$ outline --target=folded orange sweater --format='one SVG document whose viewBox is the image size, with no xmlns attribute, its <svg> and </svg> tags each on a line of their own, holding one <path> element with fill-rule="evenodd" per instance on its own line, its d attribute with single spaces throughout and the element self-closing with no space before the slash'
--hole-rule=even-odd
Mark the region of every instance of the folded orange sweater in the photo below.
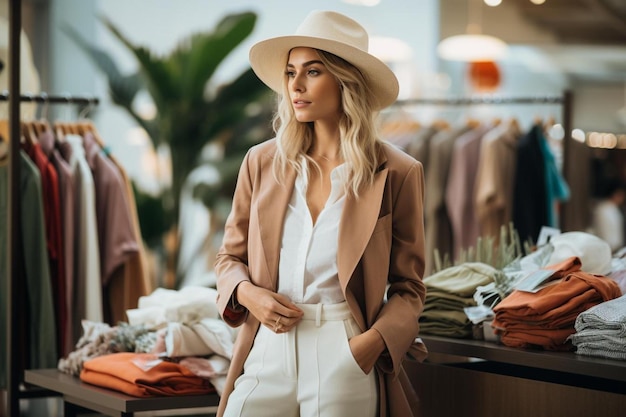
<svg viewBox="0 0 626 417">
<path fill-rule="evenodd" d="M 506 322 L 516 322 L 540 324 L 547 324 L 566 316 L 576 315 L 594 305 L 621 296 L 621 291 L 615 282 L 607 277 L 586 273 L 579 270 L 580 262 L 576 256 L 562 263 L 547 268 L 556 270 L 555 276 L 561 278 L 534 293 L 516 290 L 506 297 L 493 309 L 496 316 L 495 327 L 506 327 Z"/>
<path fill-rule="evenodd" d="M 621 296 L 621 291 L 615 282 L 604 276 L 590 274 L 580 271 L 580 261 L 576 256 L 565 261 L 547 268 L 555 270 L 550 284 L 534 293 L 521 291 L 515 291 L 505 298 L 493 309 L 495 314 L 492 324 L 501 336 L 501 342 L 505 345 L 513 347 L 524 347 L 539 346 L 551 350 L 570 350 L 572 346 L 566 343 L 567 337 L 575 332 L 574 324 L 577 316 L 582 312 L 602 302 Z"/>
<path fill-rule="evenodd" d="M 146 372 L 133 361 L 150 361 L 154 359 L 154 355 L 128 352 L 122 352 L 101 356 L 85 362 L 79 378 L 85 382 L 125 393 L 132 396 L 143 397 L 189 395 L 198 395 L 216 392 L 215 388 L 208 380 L 198 377 L 185 367 L 173 362 L 161 361 Z"/>
</svg>

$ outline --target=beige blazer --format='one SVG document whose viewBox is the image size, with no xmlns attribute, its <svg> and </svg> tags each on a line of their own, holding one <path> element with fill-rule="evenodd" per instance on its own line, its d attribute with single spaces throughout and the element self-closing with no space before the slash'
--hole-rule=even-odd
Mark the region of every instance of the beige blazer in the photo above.
<svg viewBox="0 0 626 417">
<path fill-rule="evenodd" d="M 347 197 L 339 227 L 338 276 L 351 313 L 363 332 L 373 327 L 383 336 L 387 349 L 376 364 L 380 390 L 380 416 L 404 417 L 414 415 L 416 396 L 403 370 L 402 363 L 410 349 L 413 357 L 423 361 L 426 351 L 422 344 L 414 342 L 419 330 L 418 318 L 423 308 L 425 289 L 422 279 L 424 268 L 424 235 L 423 212 L 424 179 L 422 165 L 402 151 L 386 144 L 380 150 L 381 163 L 372 186 L 362 192 L 358 199 Z M 272 162 L 276 149 L 275 140 L 270 140 L 250 149 L 241 166 L 230 214 L 226 223 L 224 240 L 216 261 L 218 308 L 225 321 L 234 327 L 241 324 L 217 415 L 221 417 L 236 379 L 240 375 L 260 323 L 251 315 L 233 310 L 231 300 L 234 290 L 240 282 L 248 280 L 259 286 L 276 291 L 278 284 L 278 270 L 283 221 L 294 186 L 296 171 L 289 171 L 282 185 L 276 181 L 272 173 Z"/>
</svg>

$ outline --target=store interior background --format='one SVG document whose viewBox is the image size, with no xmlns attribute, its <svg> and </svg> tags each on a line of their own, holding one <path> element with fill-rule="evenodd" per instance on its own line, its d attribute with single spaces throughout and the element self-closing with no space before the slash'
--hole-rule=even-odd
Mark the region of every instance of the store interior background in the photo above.
<svg viewBox="0 0 626 417">
<path fill-rule="evenodd" d="M 137 184 L 148 192 L 158 190 L 168 179 L 164 160 L 155 153 L 146 135 L 126 113 L 111 102 L 105 78 L 88 58 L 61 29 L 68 24 L 94 44 L 108 51 L 126 74 L 137 70 L 136 60 L 101 23 L 98 16 L 106 16 L 133 42 L 160 53 L 168 53 L 180 41 L 195 32 L 211 30 L 225 14 L 251 10 L 259 15 L 254 32 L 226 59 L 213 79 L 215 88 L 248 68 L 248 48 L 261 39 L 292 33 L 312 8 L 343 12 L 362 23 L 373 37 L 396 38 L 395 47 L 380 43 L 375 51 L 390 63 L 401 83 L 400 99 L 466 97 L 474 93 L 467 83 L 467 64 L 442 60 L 437 56 L 437 45 L 442 39 L 465 32 L 468 21 L 468 1 L 480 7 L 482 32 L 503 39 L 510 46 L 507 57 L 499 61 L 502 79 L 496 95 L 506 97 L 558 96 L 569 90 L 573 97 L 572 127 L 587 132 L 605 132 L 626 136 L 626 0 L 547 0 L 541 5 L 533 5 L 530 0 L 503 0 L 498 7 L 489 7 L 481 0 L 381 0 L 374 6 L 357 5 L 344 0 L 319 0 L 312 2 L 274 0 L 22 0 L 23 27 L 29 39 L 42 91 L 52 94 L 67 94 L 98 97 L 101 103 L 88 114 L 111 150 Z M 562 105 L 510 105 L 445 108 L 434 106 L 407 106 L 402 109 L 424 123 L 443 113 L 448 120 L 473 112 L 501 117 L 515 116 L 527 129 L 537 116 L 550 116 L 561 123 Z M 626 179 L 626 149 L 605 149 L 584 147 L 582 158 L 572 162 L 587 177 L 593 175 L 592 164 Z M 65 106 L 49 106 L 48 119 L 74 120 L 78 115 Z M 594 197 L 593 180 L 586 178 L 590 185 L 587 201 L 575 210 L 586 213 Z M 142 95 L 135 105 L 146 114 L 154 111 L 153 105 Z M 0 17 L 7 18 L 9 0 L 0 0 Z M 0 37 L 3 54 L 8 48 L 8 36 L 5 32 Z M 5 89 L 7 80 L 5 68 L 0 89 Z M 6 114 L 6 104 L 0 104 L 0 114 Z M 564 140 L 572 140 L 568 131 Z"/>
<path fill-rule="evenodd" d="M 157 191 L 168 179 L 167 164 L 161 150 L 155 153 L 146 135 L 126 113 L 111 102 L 105 78 L 61 28 L 69 25 L 95 45 L 107 50 L 125 74 L 137 70 L 136 60 L 99 20 L 99 16 L 106 16 L 133 42 L 158 53 L 167 53 L 193 32 L 212 30 L 221 18 L 230 13 L 253 10 L 258 16 L 254 31 L 221 65 L 208 88 L 212 89 L 241 73 L 248 65 L 247 54 L 250 46 L 261 39 L 292 33 L 312 8 L 335 10 L 351 16 L 363 24 L 374 39 L 374 52 L 390 64 L 398 76 L 401 86 L 400 99 L 466 97 L 476 93 L 467 83 L 467 63 L 442 60 L 437 56 L 437 45 L 443 38 L 464 33 L 468 24 L 478 17 L 484 34 L 496 36 L 509 44 L 508 56 L 496 62 L 501 72 L 501 83 L 493 94 L 506 97 L 558 96 L 569 90 L 573 96 L 572 127 L 587 132 L 609 132 L 617 135 L 626 133 L 626 8 L 621 0 L 547 0 L 540 6 L 528 0 L 504 0 L 496 7 L 489 7 L 481 0 L 381 0 L 374 6 L 358 5 L 355 0 L 319 0 L 314 3 L 277 0 L 231 0 L 227 1 L 207 0 L 23 0 L 22 4 L 23 26 L 32 47 L 34 64 L 40 77 L 40 90 L 52 94 L 69 94 L 99 97 L 100 103 L 89 115 L 111 150 L 137 185 L 146 191 Z M 535 106 L 520 105 L 443 108 L 436 106 L 407 106 L 401 109 L 425 124 L 441 114 L 449 120 L 472 113 L 503 118 L 513 116 L 519 119 L 523 128 L 528 128 L 536 117 L 553 117 L 557 123 L 562 122 L 561 104 Z M 626 149 L 589 149 L 585 151 L 590 162 L 580 169 L 589 169 L 592 160 L 600 161 L 599 165 L 626 178 Z M 65 106 L 51 106 L 47 111 L 48 118 L 73 120 L 78 116 Z M 136 103 L 139 113 L 150 114 L 155 108 L 145 96 L 138 96 Z M 7 17 L 8 0 L 0 0 L 0 12 Z M 394 44 L 382 43 L 383 39 L 394 38 Z M 593 199 L 594 189 L 590 187 L 589 200 Z"/>
</svg>

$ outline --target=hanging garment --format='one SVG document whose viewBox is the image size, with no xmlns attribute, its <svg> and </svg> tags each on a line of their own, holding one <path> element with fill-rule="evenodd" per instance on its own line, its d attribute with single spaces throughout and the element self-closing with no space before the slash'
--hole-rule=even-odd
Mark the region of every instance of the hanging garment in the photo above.
<svg viewBox="0 0 626 417">
<path fill-rule="evenodd" d="M 129 257 L 137 254 L 139 248 L 132 221 L 126 194 L 126 188 L 122 177 L 114 163 L 106 156 L 91 133 L 87 132 L 82 138 L 85 149 L 86 158 L 94 178 L 96 201 L 96 218 L 98 229 L 98 239 L 100 254 L 100 265 L 101 283 L 104 294 L 108 294 L 109 285 L 117 270 L 123 268 Z M 112 319 L 109 303 L 103 303 L 105 321 L 110 323 Z"/>
<path fill-rule="evenodd" d="M 97 322 L 103 322 L 102 294 L 100 270 L 100 256 L 96 218 L 95 197 L 95 186 L 93 177 L 85 156 L 85 152 L 81 136 L 68 134 L 63 142 L 58 145 L 64 158 L 69 164 L 73 171 L 75 182 L 75 234 L 74 245 L 75 260 L 74 305 L 73 330 L 74 338 L 82 332 L 81 320 L 85 319 Z"/>
<path fill-rule="evenodd" d="M 445 194 L 445 202 L 452 227 L 453 243 L 453 249 L 452 258 L 458 260 L 462 251 L 475 246 L 480 233 L 478 220 L 475 211 L 475 200 L 474 193 L 476 176 L 478 168 L 482 138 L 493 126 L 483 124 L 460 136 L 455 142 L 452 152 Z"/>
<path fill-rule="evenodd" d="M 503 224 L 506 228 L 512 220 L 514 179 L 517 154 L 517 143 L 521 134 L 517 123 L 513 121 L 507 123 L 503 123 L 483 136 L 475 185 L 475 192 L 476 214 L 482 238 L 493 238 L 495 246 L 499 243 L 500 231 Z"/>
<path fill-rule="evenodd" d="M 96 194 L 96 218 L 98 226 L 98 233 L 100 253 L 100 268 L 103 288 L 107 286 L 114 271 L 123 266 L 128 256 L 138 251 L 138 245 L 135 237 L 126 199 L 124 183 L 116 167 L 106 156 L 95 140 L 91 133 L 87 133 L 82 137 L 85 150 L 85 156 L 93 175 Z"/>
<path fill-rule="evenodd" d="M 73 319 L 74 281 L 74 237 L 74 220 L 75 216 L 74 191 L 75 186 L 72 169 L 55 147 L 55 139 L 51 130 L 45 130 L 38 135 L 38 141 L 55 168 L 58 176 L 61 229 L 65 278 L 65 321 L 60 331 L 59 337 L 63 339 L 61 355 L 67 355 L 72 349 L 75 342 L 72 323 Z"/>
<path fill-rule="evenodd" d="M 125 320 L 125 310 L 137 308 L 137 302 L 139 298 L 153 292 L 155 285 L 151 279 L 148 269 L 147 256 L 141 233 L 134 192 L 130 178 L 122 165 L 110 151 L 93 123 L 87 120 L 79 123 L 79 127 L 83 134 L 87 132 L 91 133 L 96 142 L 102 149 L 104 153 L 114 164 L 122 178 L 125 188 L 126 201 L 128 202 L 128 210 L 133 226 L 133 232 L 139 248 L 136 254 L 129 254 L 124 266 L 116 270 L 109 284 L 107 300 L 111 317 L 110 321 L 114 323 Z"/>
<path fill-rule="evenodd" d="M 48 257 L 47 252 L 43 208 L 41 178 L 38 169 L 24 151 L 20 151 L 20 169 L 21 211 L 22 269 L 24 273 L 25 291 L 28 296 L 28 303 L 21 300 L 11 300 L 20 303 L 22 320 L 25 312 L 31 319 L 27 326 L 21 327 L 24 331 L 25 341 L 20 341 L 25 362 L 19 366 L 26 365 L 30 368 L 54 368 L 58 357 L 54 303 L 50 275 L 49 262 L 41 262 Z M 0 274 L 0 328 L 6 335 L 7 290 L 8 286 L 6 274 Z M 8 243 L 6 222 L 0 222 L 0 267 L 4 271 L 8 270 L 7 248 L 2 246 Z M 0 388 L 6 387 L 6 363 L 7 339 L 3 335 L 0 339 Z M 8 196 L 8 165 L 0 162 L 0 192 Z M 7 215 L 7 199 L 0 199 L 0 214 Z"/>
<path fill-rule="evenodd" d="M 53 151 L 50 147 L 44 148 L 37 142 L 31 143 L 27 141 L 21 144 L 38 169 L 40 174 L 42 190 L 45 227 L 48 255 L 47 259 L 50 265 L 50 272 L 55 310 L 55 316 L 57 332 L 57 351 L 62 353 L 66 350 L 64 336 L 68 319 L 67 314 L 65 263 L 63 251 L 63 244 L 60 199 L 58 174 L 49 158 L 47 151 Z"/>
<path fill-rule="evenodd" d="M 565 180 L 558 169 L 555 157 L 543 133 L 539 142 L 542 153 L 545 166 L 544 171 L 546 176 L 545 180 L 546 192 L 546 212 L 547 214 L 546 225 L 557 228 L 559 227 L 559 211 L 557 205 L 558 202 L 567 201 L 570 196 L 570 190 Z"/>
<path fill-rule="evenodd" d="M 452 255 L 452 233 L 450 221 L 447 211 L 445 200 L 445 191 L 454 141 L 461 135 L 471 129 L 466 123 L 454 128 L 437 133 L 431 140 L 429 148 L 429 161 L 428 168 L 425 174 L 425 197 L 424 201 L 425 207 L 424 213 L 425 217 L 425 245 L 426 267 L 424 276 L 428 276 L 435 270 L 434 259 L 434 250 L 438 250 L 441 256 L 447 254 Z"/>
<path fill-rule="evenodd" d="M 150 280 L 147 268 L 146 254 L 140 229 L 135 199 L 130 180 L 126 172 L 121 165 L 110 153 L 109 157 L 118 169 L 124 183 L 124 189 L 128 205 L 127 209 L 132 222 L 133 234 L 137 243 L 138 249 L 136 253 L 129 253 L 123 268 L 116 269 L 109 281 L 108 292 L 105 301 L 111 316 L 107 319 L 112 323 L 126 320 L 125 312 L 130 309 L 136 308 L 139 298 L 152 292 L 154 284 Z"/>
<path fill-rule="evenodd" d="M 542 226 L 547 225 L 548 218 L 547 211 L 546 182 L 545 164 L 540 142 L 543 138 L 542 126 L 536 123 L 518 142 L 514 187 L 513 208 L 513 216 L 514 226 L 517 231 L 522 242 L 529 240 L 536 243 Z"/>
</svg>

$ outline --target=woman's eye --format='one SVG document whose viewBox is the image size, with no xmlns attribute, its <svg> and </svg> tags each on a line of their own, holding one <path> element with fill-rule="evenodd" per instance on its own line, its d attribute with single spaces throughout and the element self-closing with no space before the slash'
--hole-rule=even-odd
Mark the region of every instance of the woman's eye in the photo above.
<svg viewBox="0 0 626 417">
<path fill-rule="evenodd" d="M 320 72 L 316 69 L 309 69 L 308 74 L 311 75 L 318 75 Z"/>
<path fill-rule="evenodd" d="M 284 72 L 287 77 L 293 78 L 295 76 L 295 72 L 293 71 L 288 70 Z"/>
</svg>

